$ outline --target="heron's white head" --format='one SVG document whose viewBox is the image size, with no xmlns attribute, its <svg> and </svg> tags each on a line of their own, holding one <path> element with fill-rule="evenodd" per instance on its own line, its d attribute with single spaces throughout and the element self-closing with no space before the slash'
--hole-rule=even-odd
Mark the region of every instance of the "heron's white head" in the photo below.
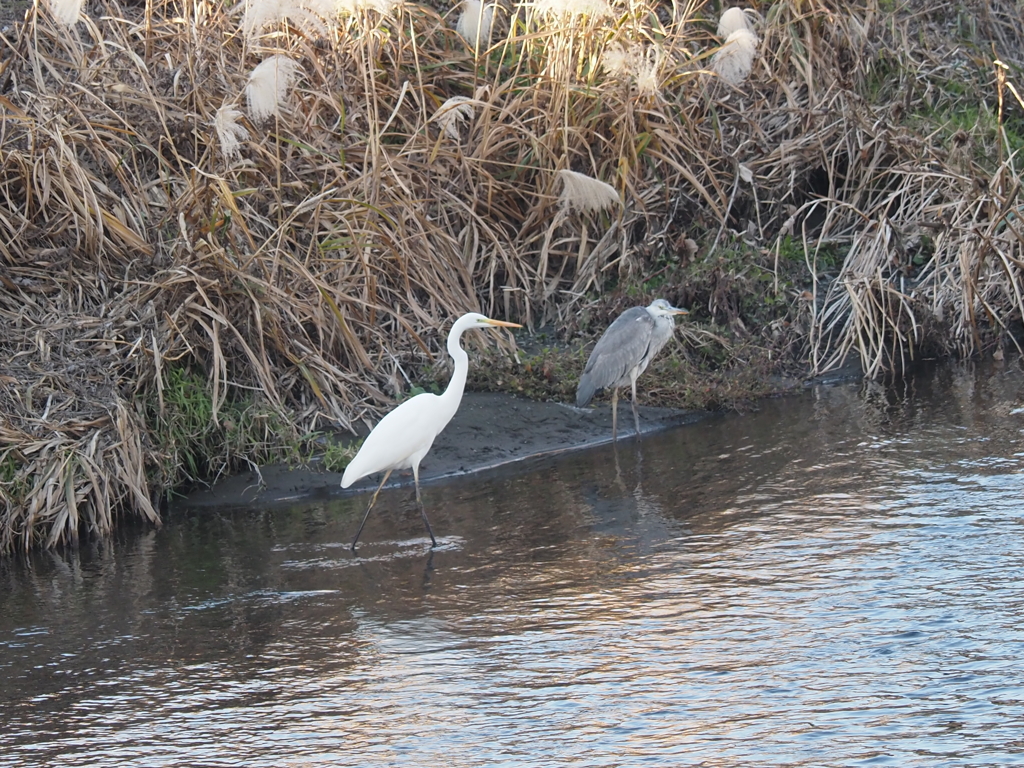
<svg viewBox="0 0 1024 768">
<path fill-rule="evenodd" d="M 689 314 L 688 310 L 674 307 L 667 301 L 663 299 L 656 299 L 647 307 L 647 311 L 656 318 L 665 317 L 670 317 L 676 315 L 685 315 Z"/>
</svg>

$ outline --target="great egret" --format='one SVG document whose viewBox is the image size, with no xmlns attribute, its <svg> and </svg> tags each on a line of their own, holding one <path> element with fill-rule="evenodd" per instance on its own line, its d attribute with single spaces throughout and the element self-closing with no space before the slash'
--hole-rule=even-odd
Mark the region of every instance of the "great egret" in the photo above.
<svg viewBox="0 0 1024 768">
<path fill-rule="evenodd" d="M 598 389 L 612 388 L 613 436 L 616 440 L 618 389 L 628 384 L 632 387 L 632 407 L 637 434 L 639 434 L 639 422 L 636 404 L 636 381 L 673 335 L 675 325 L 674 316 L 688 314 L 688 310 L 676 308 L 663 299 L 657 299 L 646 307 L 633 307 L 622 313 L 608 328 L 598 341 L 581 376 L 576 393 L 578 407 L 584 407 L 589 403 Z"/>
<path fill-rule="evenodd" d="M 444 394 L 421 393 L 404 402 L 384 417 L 368 435 L 357 454 L 345 469 L 341 483 L 341 488 L 347 488 L 360 479 L 376 472 L 386 472 L 373 495 L 351 546 L 353 551 L 381 488 L 395 469 L 412 468 L 416 490 L 416 502 L 434 547 L 436 542 L 422 503 L 419 482 L 419 464 L 430 449 L 435 439 L 457 412 L 462 398 L 468 371 L 468 356 L 460 344 L 461 335 L 471 328 L 494 327 L 520 328 L 518 324 L 490 319 L 478 313 L 468 313 L 459 318 L 452 327 L 447 340 L 447 351 L 454 361 L 454 372 Z"/>
</svg>

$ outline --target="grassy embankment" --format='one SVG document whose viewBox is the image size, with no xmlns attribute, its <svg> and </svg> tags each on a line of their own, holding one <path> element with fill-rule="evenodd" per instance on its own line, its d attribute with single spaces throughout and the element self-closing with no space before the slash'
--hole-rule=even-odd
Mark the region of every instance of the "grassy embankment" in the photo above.
<svg viewBox="0 0 1024 768">
<path fill-rule="evenodd" d="M 747 77 L 716 33 L 719 7 L 548 1 L 499 7 L 488 41 L 424 5 L 384 2 L 219 4 L 201 0 L 135 5 L 63 0 L 35 8 L 0 41 L 0 414 L 0 552 L 109 532 L 120 514 L 156 520 L 165 490 L 248 463 L 309 458 L 319 432 L 374 417 L 443 364 L 443 335 L 450 318 L 470 308 L 555 331 L 551 346 L 516 360 L 504 347 L 475 369 L 476 385 L 568 398 L 586 356 L 577 350 L 623 308 L 659 295 L 693 310 L 682 344 L 663 356 L 645 381 L 648 401 L 696 406 L 729 404 L 772 390 L 772 375 L 794 370 L 826 371 L 856 350 L 868 375 L 880 375 L 923 353 L 981 354 L 1017 342 L 1024 301 L 1019 149 L 1024 145 L 1021 6 L 1011 1 L 929 6 L 789 0 L 758 6 L 757 56 Z M 593 204 L 564 193 L 566 169 L 602 180 L 619 200 Z"/>
</svg>

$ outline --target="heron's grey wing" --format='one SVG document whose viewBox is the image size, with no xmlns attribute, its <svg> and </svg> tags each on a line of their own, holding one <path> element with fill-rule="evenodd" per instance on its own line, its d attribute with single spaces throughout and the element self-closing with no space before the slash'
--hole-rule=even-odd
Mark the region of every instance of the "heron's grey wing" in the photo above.
<svg viewBox="0 0 1024 768">
<path fill-rule="evenodd" d="M 624 312 L 612 323 L 599 340 L 590 356 L 577 388 L 577 406 L 582 407 L 588 404 L 597 390 L 614 386 L 628 376 L 629 372 L 643 360 L 651 341 L 654 328 L 654 320 L 645 307 L 634 307 Z"/>
</svg>

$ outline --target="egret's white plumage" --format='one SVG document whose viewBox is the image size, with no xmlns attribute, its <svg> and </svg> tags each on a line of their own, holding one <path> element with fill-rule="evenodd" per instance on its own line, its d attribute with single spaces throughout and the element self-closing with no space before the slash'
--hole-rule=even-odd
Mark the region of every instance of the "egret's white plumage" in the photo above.
<svg viewBox="0 0 1024 768">
<path fill-rule="evenodd" d="M 599 389 L 612 388 L 613 440 L 616 436 L 618 388 L 628 385 L 632 387 L 632 406 L 636 430 L 639 435 L 639 422 L 636 406 L 636 380 L 646 369 L 651 361 L 672 337 L 675 326 L 674 315 L 689 314 L 685 309 L 676 308 L 663 299 L 657 299 L 646 307 L 633 307 L 623 312 L 608 328 L 599 340 L 589 358 L 577 388 L 577 407 L 585 407 Z"/>
<path fill-rule="evenodd" d="M 468 372 L 468 356 L 460 344 L 461 335 L 470 328 L 503 327 L 522 327 L 516 324 L 493 320 L 477 313 L 468 313 L 459 318 L 452 327 L 447 340 L 447 350 L 454 362 L 454 371 L 446 390 L 440 395 L 422 393 L 404 402 L 381 419 L 365 440 L 356 456 L 345 469 L 341 483 L 341 488 L 347 488 L 359 479 L 378 472 L 386 472 L 372 497 L 360 526 L 352 543 L 354 549 L 379 491 L 393 470 L 409 468 L 413 470 L 417 503 L 432 543 L 436 543 L 422 504 L 419 486 L 419 464 L 430 449 L 435 439 L 456 413 L 461 402 Z"/>
</svg>

